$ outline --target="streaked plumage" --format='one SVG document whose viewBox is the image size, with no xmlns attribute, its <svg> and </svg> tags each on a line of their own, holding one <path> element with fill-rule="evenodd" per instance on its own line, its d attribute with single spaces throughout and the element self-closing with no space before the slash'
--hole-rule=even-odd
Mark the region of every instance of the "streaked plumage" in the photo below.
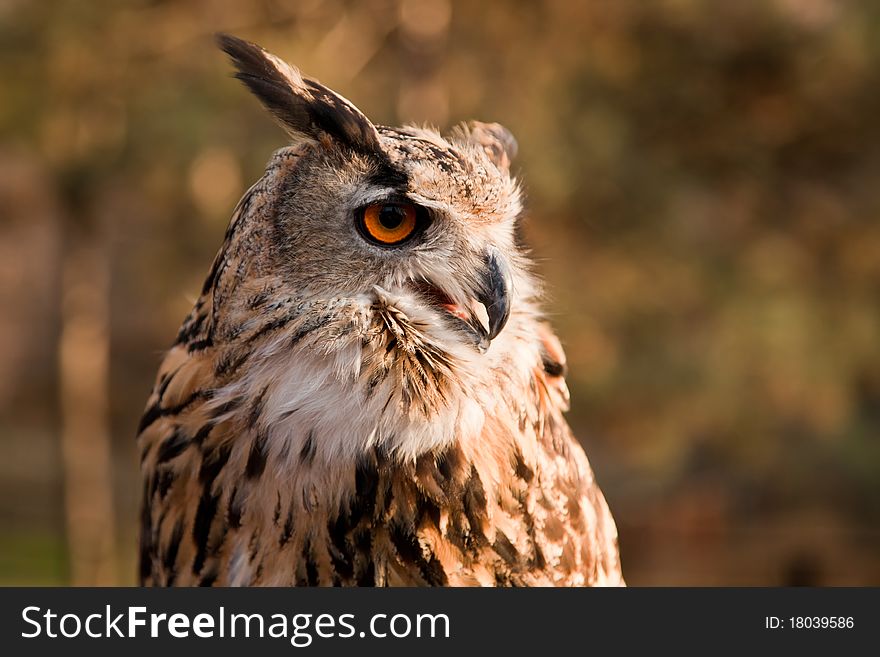
<svg viewBox="0 0 880 657">
<path fill-rule="evenodd" d="M 502 126 L 472 123 L 444 137 L 430 129 L 374 127 L 352 104 L 258 47 L 228 36 L 219 41 L 239 69 L 238 75 L 291 135 L 293 144 L 274 153 L 264 176 L 241 199 L 200 297 L 161 366 L 139 430 L 144 490 L 140 544 L 141 582 L 153 585 L 622 585 L 615 526 L 584 453 L 562 416 L 568 405 L 563 351 L 538 310 L 539 290 L 513 234 L 521 211 L 519 188 L 508 172 L 516 142 Z M 403 243 L 389 248 L 363 232 L 366 207 L 393 218 L 416 207 L 420 224 Z"/>
</svg>

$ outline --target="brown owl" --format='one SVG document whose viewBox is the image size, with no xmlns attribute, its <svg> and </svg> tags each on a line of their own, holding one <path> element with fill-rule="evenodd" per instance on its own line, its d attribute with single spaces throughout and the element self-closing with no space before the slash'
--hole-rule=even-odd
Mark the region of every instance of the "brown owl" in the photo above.
<svg viewBox="0 0 880 657">
<path fill-rule="evenodd" d="M 240 200 L 199 298 L 163 362 L 138 431 L 144 484 L 140 542 L 140 581 L 150 585 L 536 586 L 551 585 L 623 585 L 615 524 L 585 456 L 562 415 L 568 406 L 564 353 L 539 310 L 540 292 L 525 252 L 514 237 L 521 214 L 520 189 L 508 171 L 517 143 L 499 124 L 468 123 L 443 136 L 430 128 L 375 126 L 349 101 L 255 45 L 227 35 L 218 40 L 237 68 L 237 75 L 290 135 L 292 144 L 274 153 L 263 176 Z"/>
</svg>

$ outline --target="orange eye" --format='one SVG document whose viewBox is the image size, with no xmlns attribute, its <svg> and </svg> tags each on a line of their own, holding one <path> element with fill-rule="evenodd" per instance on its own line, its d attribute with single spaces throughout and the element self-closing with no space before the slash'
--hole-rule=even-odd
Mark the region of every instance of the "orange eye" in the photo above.
<svg viewBox="0 0 880 657">
<path fill-rule="evenodd" d="M 382 245 L 398 245 L 413 234 L 417 226 L 417 209 L 413 204 L 381 202 L 372 204 L 364 208 L 361 223 L 363 232 L 372 240 Z"/>
</svg>

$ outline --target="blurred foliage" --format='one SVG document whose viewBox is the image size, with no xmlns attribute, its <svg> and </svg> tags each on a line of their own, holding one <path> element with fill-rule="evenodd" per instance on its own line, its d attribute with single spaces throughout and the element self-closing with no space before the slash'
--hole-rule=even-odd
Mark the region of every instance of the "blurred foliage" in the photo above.
<svg viewBox="0 0 880 657">
<path fill-rule="evenodd" d="M 880 89 L 880 5 L 838 0 L 465 2 L 461 0 L 277 1 L 95 2 L 0 0 L 0 452 L 0 582 L 65 581 L 62 473 L 57 452 L 59 261 L 72 235 L 104 242 L 110 256 L 110 399 L 121 581 L 130 583 L 138 487 L 132 434 L 160 358 L 201 285 L 235 201 L 285 138 L 230 75 L 210 36 L 220 29 L 257 41 L 345 94 L 380 123 L 432 120 L 447 126 L 470 117 L 503 122 L 521 142 L 518 164 L 528 196 L 528 235 L 548 288 L 548 311 L 569 353 L 573 425 L 587 448 L 619 523 L 625 572 L 632 584 L 879 584 L 880 580 Z"/>
</svg>

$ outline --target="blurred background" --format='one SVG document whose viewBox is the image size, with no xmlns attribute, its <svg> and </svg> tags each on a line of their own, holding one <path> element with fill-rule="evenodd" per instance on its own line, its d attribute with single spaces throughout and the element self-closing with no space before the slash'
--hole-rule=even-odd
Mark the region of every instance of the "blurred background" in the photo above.
<svg viewBox="0 0 880 657">
<path fill-rule="evenodd" d="M 573 408 L 569 416 L 591 459 L 618 523 L 625 576 L 633 585 L 879 585 L 880 570 L 880 4 L 831 0 L 616 0 L 473 3 L 462 0 L 145 1 L 0 1 L 0 584 L 134 584 L 138 476 L 134 434 L 160 359 L 197 295 L 235 203 L 285 137 L 237 81 L 211 38 L 220 29 L 258 42 L 350 98 L 378 123 L 431 122 L 444 128 L 468 118 L 503 122 L 520 140 L 518 167 L 528 195 L 528 236 L 548 288 L 548 310 L 568 352 Z"/>
</svg>

